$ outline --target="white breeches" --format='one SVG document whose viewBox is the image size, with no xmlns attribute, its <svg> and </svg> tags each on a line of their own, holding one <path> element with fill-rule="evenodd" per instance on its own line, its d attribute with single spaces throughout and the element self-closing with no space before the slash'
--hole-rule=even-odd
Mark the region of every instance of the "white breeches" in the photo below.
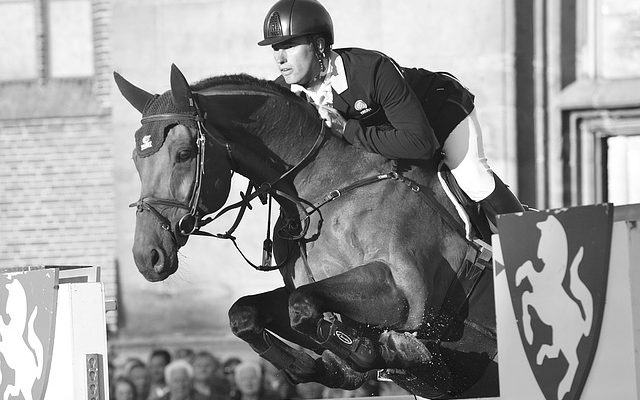
<svg viewBox="0 0 640 400">
<path fill-rule="evenodd" d="M 443 146 L 444 162 L 452 172 L 459 185 L 470 198 L 477 202 L 484 199 L 492 193 L 495 187 L 495 183 L 492 171 L 485 156 L 483 146 L 481 129 L 474 109 L 449 135 Z"/>
</svg>

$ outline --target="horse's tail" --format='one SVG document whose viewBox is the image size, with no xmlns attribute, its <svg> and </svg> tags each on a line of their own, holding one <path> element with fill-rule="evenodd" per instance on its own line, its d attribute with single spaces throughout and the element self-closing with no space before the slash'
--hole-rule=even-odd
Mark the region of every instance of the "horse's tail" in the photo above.
<svg viewBox="0 0 640 400">
<path fill-rule="evenodd" d="M 43 345 L 36 333 L 34 327 L 35 320 L 37 316 L 38 307 L 36 306 L 30 316 L 28 324 L 27 337 L 27 341 L 29 345 L 33 350 L 35 357 L 35 365 L 37 373 L 36 379 L 40 379 L 42 374 L 44 353 Z"/>
<path fill-rule="evenodd" d="M 587 287 L 580 278 L 578 272 L 580 263 L 581 263 L 584 253 L 584 247 L 580 247 L 570 266 L 570 288 L 571 292 L 579 302 L 583 313 L 583 319 L 582 330 L 584 335 L 588 334 L 591 328 L 593 315 L 593 299 L 591 294 Z"/>
</svg>

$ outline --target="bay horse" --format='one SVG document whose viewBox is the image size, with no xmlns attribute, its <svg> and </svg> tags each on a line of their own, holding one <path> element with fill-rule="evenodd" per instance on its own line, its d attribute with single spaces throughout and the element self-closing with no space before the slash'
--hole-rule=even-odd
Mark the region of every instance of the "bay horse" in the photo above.
<svg viewBox="0 0 640 400">
<path fill-rule="evenodd" d="M 242 74 L 209 78 L 190 86 L 175 64 L 171 70 L 171 90 L 161 95 L 147 93 L 114 72 L 115 80 L 122 94 L 142 115 L 142 126 L 136 133 L 136 149 L 132 156 L 141 181 L 141 195 L 137 207 L 133 255 L 138 269 L 149 282 L 164 280 L 178 269 L 177 250 L 210 219 L 203 218 L 221 209 L 228 198 L 232 170 L 251 180 L 257 190 L 245 193 L 241 208 L 257 197 L 272 197 L 280 205 L 280 215 L 273 229 L 273 254 L 284 283 L 280 289 L 241 298 L 229 310 L 231 331 L 278 368 L 294 383 L 315 381 L 330 387 L 357 388 L 374 369 L 418 396 L 437 398 L 498 394 L 497 359 L 492 273 L 488 265 L 479 262 L 479 250 L 463 231 L 461 221 L 439 180 L 435 162 L 396 162 L 347 143 L 341 136 L 325 128 L 313 105 L 274 83 Z M 218 237 L 234 238 L 229 233 Z"/>
</svg>

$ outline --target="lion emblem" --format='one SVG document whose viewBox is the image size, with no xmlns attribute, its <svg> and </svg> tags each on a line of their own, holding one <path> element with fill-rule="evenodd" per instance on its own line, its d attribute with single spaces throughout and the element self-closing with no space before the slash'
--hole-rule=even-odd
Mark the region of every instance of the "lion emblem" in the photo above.
<svg viewBox="0 0 640 400">
<path fill-rule="evenodd" d="M 593 312 L 593 297 L 579 275 L 579 270 L 584 254 L 584 246 L 580 246 L 576 254 L 570 260 L 566 232 L 556 217 L 550 215 L 547 219 L 536 224 L 541 233 L 537 254 L 544 267 L 538 272 L 531 261 L 524 262 L 516 271 L 515 280 L 516 286 L 520 286 L 525 279 L 529 281 L 532 289 L 524 291 L 522 298 L 522 323 L 526 340 L 531 346 L 534 339 L 531 310 L 535 311 L 539 319 L 552 329 L 552 342 L 541 345 L 536 355 L 536 363 L 541 366 L 546 358 L 557 358 L 562 354 L 568 363 L 568 367 L 558 386 L 557 398 L 562 399 L 571 389 L 579 363 L 578 354 L 578 346 L 583 337 L 588 336 L 592 326 Z M 563 285 L 568 267 L 569 273 L 568 292 Z M 558 312 L 558 304 L 562 304 L 562 312 Z"/>
<path fill-rule="evenodd" d="M 26 400 L 33 400 L 32 392 L 34 384 L 41 377 L 43 369 L 43 344 L 35 333 L 34 325 L 38 312 L 38 306 L 28 309 L 27 296 L 25 290 L 19 280 L 15 279 L 4 285 L 8 294 L 6 304 L 4 308 L 5 313 L 0 315 L 0 387 L 6 386 L 1 400 L 7 400 L 11 398 L 17 398 L 21 395 Z M 13 382 L 3 382 L 2 373 L 13 371 L 14 377 Z M 4 314 L 9 317 L 4 319 Z"/>
</svg>

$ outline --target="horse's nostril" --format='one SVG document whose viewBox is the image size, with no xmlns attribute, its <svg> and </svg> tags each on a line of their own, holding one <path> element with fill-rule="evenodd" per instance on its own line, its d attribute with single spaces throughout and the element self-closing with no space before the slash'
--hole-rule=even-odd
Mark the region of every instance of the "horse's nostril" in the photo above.
<svg viewBox="0 0 640 400">
<path fill-rule="evenodd" d="M 160 256 L 157 250 L 156 249 L 152 249 L 151 252 L 151 265 L 155 267 L 158 262 L 160 258 Z"/>
</svg>

